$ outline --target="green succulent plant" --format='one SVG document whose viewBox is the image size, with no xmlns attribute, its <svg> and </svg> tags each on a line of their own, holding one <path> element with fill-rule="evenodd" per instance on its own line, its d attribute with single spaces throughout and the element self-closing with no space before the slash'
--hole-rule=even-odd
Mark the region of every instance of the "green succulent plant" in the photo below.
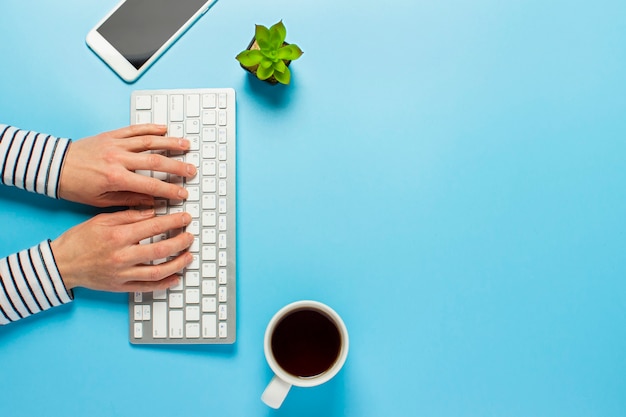
<svg viewBox="0 0 626 417">
<path fill-rule="evenodd" d="M 286 29 L 282 20 L 268 28 L 262 25 L 256 25 L 255 33 L 255 37 L 249 48 L 238 54 L 236 58 L 243 67 L 256 74 L 258 79 L 271 81 L 275 80 L 282 84 L 289 84 L 291 77 L 291 73 L 288 67 L 290 62 L 299 58 L 304 53 L 296 44 L 288 44 L 285 42 L 286 34 Z"/>
</svg>

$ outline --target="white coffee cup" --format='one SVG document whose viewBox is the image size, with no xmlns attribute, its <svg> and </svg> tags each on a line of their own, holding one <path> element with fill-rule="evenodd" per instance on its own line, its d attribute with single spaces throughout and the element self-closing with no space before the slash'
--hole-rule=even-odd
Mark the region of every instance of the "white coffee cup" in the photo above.
<svg viewBox="0 0 626 417">
<path fill-rule="evenodd" d="M 345 362 L 348 352 L 349 342 L 347 329 L 341 317 L 330 307 L 317 301 L 305 300 L 292 303 L 279 310 L 270 321 L 266 329 L 264 341 L 264 349 L 266 360 L 275 375 L 264 391 L 261 398 L 269 406 L 276 409 L 280 407 L 292 386 L 307 387 L 318 386 L 332 379 L 340 370 Z"/>
</svg>

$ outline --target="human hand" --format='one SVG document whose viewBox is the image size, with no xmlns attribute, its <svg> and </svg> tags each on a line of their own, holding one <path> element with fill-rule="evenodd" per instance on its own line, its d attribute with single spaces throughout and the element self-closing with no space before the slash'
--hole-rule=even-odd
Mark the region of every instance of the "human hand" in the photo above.
<svg viewBox="0 0 626 417">
<path fill-rule="evenodd" d="M 193 243 L 193 235 L 183 232 L 174 237 L 149 244 L 139 244 L 141 240 L 185 227 L 191 220 L 189 213 L 180 213 L 155 217 L 154 210 L 130 210 L 100 214 L 70 229 L 50 244 L 60 273 L 67 288 L 84 287 L 96 290 L 119 292 L 146 292 L 165 289 L 177 284 L 180 279 L 176 274 L 192 261 L 192 255 L 188 252 L 183 252 Z M 156 265 L 147 265 L 150 261 L 163 259 L 174 256 L 172 260 Z"/>
<path fill-rule="evenodd" d="M 156 153 L 143 153 L 149 150 L 185 151 L 189 149 L 189 141 L 185 139 L 164 137 L 167 127 L 151 124 L 130 126 L 72 142 L 68 150 L 61 173 L 59 189 L 59 196 L 64 199 L 99 207 L 153 205 L 155 196 L 167 199 L 185 199 L 188 193 L 183 187 L 135 173 L 134 170 L 148 170 L 164 172 L 184 177 L 193 177 L 196 173 L 196 167 L 191 164 L 180 162 Z"/>
</svg>

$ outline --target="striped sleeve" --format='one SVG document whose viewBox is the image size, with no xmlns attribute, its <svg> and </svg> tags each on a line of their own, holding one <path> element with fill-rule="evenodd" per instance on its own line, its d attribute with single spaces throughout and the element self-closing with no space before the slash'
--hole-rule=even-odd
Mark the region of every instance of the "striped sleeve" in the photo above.
<svg viewBox="0 0 626 417">
<path fill-rule="evenodd" d="M 53 136 L 20 129 L 10 126 L 0 124 L 0 183 L 13 186 L 54 198 L 58 198 L 58 192 L 61 170 L 64 159 L 71 141 L 65 138 L 58 138 Z"/>
<path fill-rule="evenodd" d="M 4 325 L 21 319 L 56 306 L 68 303 L 73 300 L 73 294 L 71 290 L 67 290 L 63 282 L 55 262 L 49 239 L 31 248 L 17 253 L 0 260 L 0 325 Z"/>
</svg>

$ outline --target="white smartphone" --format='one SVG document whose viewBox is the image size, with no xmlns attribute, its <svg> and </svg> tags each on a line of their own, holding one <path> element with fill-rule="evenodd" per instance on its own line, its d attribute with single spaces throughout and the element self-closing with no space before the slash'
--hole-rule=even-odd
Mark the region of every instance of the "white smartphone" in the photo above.
<svg viewBox="0 0 626 417">
<path fill-rule="evenodd" d="M 142 74 L 197 20 L 209 9 L 216 0 L 123 0 L 100 21 L 88 34 L 86 38 L 87 45 L 110 67 L 124 80 L 128 82 L 133 82 Z"/>
</svg>

